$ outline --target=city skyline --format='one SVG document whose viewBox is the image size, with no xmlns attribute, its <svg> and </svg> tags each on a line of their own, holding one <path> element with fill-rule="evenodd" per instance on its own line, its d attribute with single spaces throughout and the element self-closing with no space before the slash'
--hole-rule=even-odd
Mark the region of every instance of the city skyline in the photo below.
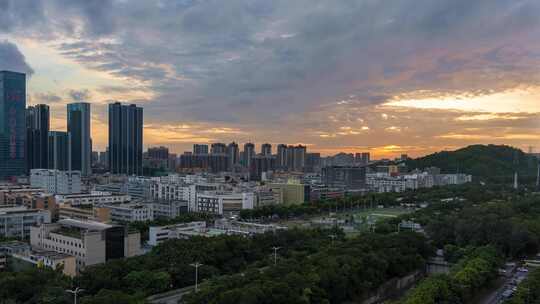
<svg viewBox="0 0 540 304">
<path fill-rule="evenodd" d="M 145 110 L 144 147 L 165 145 L 174 153 L 189 151 L 194 143 L 243 142 L 301 144 L 324 155 L 370 151 L 375 157 L 393 157 L 405 153 L 413 156 L 480 143 L 508 144 L 527 150 L 528 145 L 540 148 L 540 82 L 538 77 L 540 28 L 535 12 L 540 12 L 540 5 L 533 0 L 480 2 L 448 1 L 437 2 L 404 0 L 391 5 L 369 2 L 347 3 L 260 1 L 249 2 L 238 0 L 225 4 L 213 1 L 195 1 L 152 3 L 145 1 L 107 1 L 96 3 L 73 1 L 66 7 L 59 1 L 38 1 L 29 5 L 11 1 L 0 13 L 4 25 L 0 29 L 0 69 L 27 73 L 27 105 L 46 104 L 50 106 L 51 130 L 66 131 L 65 104 L 84 101 L 92 104 L 92 149 L 103 152 L 107 144 L 107 106 L 114 101 L 141 106 Z M 226 14 L 215 17 L 216 6 Z M 143 23 L 138 16 L 144 12 L 148 21 Z M 474 28 L 470 24 L 486 24 Z M 414 17 L 407 12 L 415 10 Z"/>
</svg>

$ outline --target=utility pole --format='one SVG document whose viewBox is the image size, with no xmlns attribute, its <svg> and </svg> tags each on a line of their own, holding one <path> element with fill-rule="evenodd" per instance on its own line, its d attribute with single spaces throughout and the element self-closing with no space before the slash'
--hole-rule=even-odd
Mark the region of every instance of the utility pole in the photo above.
<svg viewBox="0 0 540 304">
<path fill-rule="evenodd" d="M 200 262 L 196 262 L 189 265 L 195 267 L 195 292 L 198 292 L 198 268 L 204 264 L 198 263 Z"/>
<path fill-rule="evenodd" d="M 67 292 L 73 294 L 74 298 L 74 304 L 75 304 L 79 303 L 77 302 L 78 298 L 78 293 L 80 293 L 84 291 L 84 289 L 82 289 L 78 287 L 72 290 L 64 290 Z"/>
<path fill-rule="evenodd" d="M 282 247 L 277 247 L 276 246 L 272 247 L 272 248 L 274 252 L 274 266 L 278 265 L 277 264 L 277 251 Z"/>
</svg>

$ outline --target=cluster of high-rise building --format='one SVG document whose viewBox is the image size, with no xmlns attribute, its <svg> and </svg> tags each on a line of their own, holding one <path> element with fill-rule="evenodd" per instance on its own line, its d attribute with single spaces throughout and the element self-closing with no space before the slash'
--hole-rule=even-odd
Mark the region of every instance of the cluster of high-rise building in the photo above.
<svg viewBox="0 0 540 304">
<path fill-rule="evenodd" d="M 260 153 L 256 152 L 255 144 L 250 142 L 244 144 L 242 151 L 236 141 L 228 144 L 222 143 L 214 143 L 209 146 L 205 144 L 195 144 L 192 151 L 186 152 L 180 156 L 178 167 L 182 169 L 200 170 L 215 173 L 226 171 L 234 172 L 247 171 L 250 180 L 258 180 L 265 179 L 267 173 L 275 171 L 304 172 L 312 172 L 316 167 L 320 167 L 320 153 L 307 153 L 307 147 L 302 145 L 291 145 L 279 144 L 275 154 L 270 143 L 263 143 L 260 147 Z"/>
<path fill-rule="evenodd" d="M 50 130 L 50 110 L 48 105 L 42 104 L 26 107 L 26 74 L 9 71 L 0 71 L 0 181 L 28 174 L 33 169 L 51 169 L 63 171 L 79 171 L 82 176 L 90 176 L 92 169 L 91 106 L 85 102 L 76 102 L 67 104 L 67 110 L 66 131 L 56 131 Z M 105 159 L 110 172 L 116 174 L 142 174 L 143 116 L 143 108 L 133 105 L 124 105 L 118 102 L 109 105 L 109 152 L 99 158 Z"/>
</svg>

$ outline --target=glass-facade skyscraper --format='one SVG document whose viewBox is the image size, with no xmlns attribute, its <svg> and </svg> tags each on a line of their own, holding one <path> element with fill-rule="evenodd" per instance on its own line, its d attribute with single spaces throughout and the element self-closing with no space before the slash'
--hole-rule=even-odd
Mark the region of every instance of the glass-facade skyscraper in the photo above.
<svg viewBox="0 0 540 304">
<path fill-rule="evenodd" d="M 70 142 L 71 144 L 69 132 L 51 131 L 50 130 L 48 138 L 49 142 L 48 144 L 49 152 L 48 154 L 49 158 L 48 162 L 49 166 L 49 169 L 55 169 L 63 171 L 71 171 Z"/>
<path fill-rule="evenodd" d="M 8 179 L 17 176 L 26 174 L 26 150 L 25 146 L 26 140 L 26 124 L 25 120 L 26 100 L 26 74 L 9 71 L 0 71 L 0 179 Z"/>
<path fill-rule="evenodd" d="M 71 169 L 74 170 L 80 171 L 83 176 L 91 175 L 91 140 L 90 136 L 91 132 L 90 128 L 91 124 L 90 119 L 90 103 L 79 102 L 77 103 L 72 103 L 67 105 L 67 130 L 70 134 L 71 140 L 70 146 L 71 164 Z"/>
<path fill-rule="evenodd" d="M 49 106 L 43 104 L 39 104 L 35 106 L 29 106 L 26 111 L 26 116 L 27 138 L 26 142 L 27 152 L 27 169 L 44 169 L 48 168 L 48 141 L 50 122 Z"/>
<path fill-rule="evenodd" d="M 123 105 L 117 102 L 113 104 L 109 104 L 109 171 L 114 174 L 143 175 L 142 167 L 143 127 L 143 109 L 134 105 Z"/>
</svg>

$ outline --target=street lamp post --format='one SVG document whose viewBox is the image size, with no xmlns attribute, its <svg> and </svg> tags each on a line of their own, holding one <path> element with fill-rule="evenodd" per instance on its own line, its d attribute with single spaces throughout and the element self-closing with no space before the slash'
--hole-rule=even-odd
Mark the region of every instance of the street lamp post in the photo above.
<svg viewBox="0 0 540 304">
<path fill-rule="evenodd" d="M 196 262 L 189 265 L 195 267 L 195 292 L 198 292 L 198 268 L 204 264 L 198 263 L 200 262 Z"/>
<path fill-rule="evenodd" d="M 80 293 L 84 291 L 84 289 L 82 289 L 78 287 L 72 290 L 64 290 L 67 292 L 73 294 L 74 298 L 74 304 L 77 304 L 78 297 L 78 293 Z"/>
<path fill-rule="evenodd" d="M 282 247 L 278 247 L 275 246 L 271 248 L 274 250 L 274 267 L 277 263 L 277 250 L 278 250 Z"/>
</svg>

